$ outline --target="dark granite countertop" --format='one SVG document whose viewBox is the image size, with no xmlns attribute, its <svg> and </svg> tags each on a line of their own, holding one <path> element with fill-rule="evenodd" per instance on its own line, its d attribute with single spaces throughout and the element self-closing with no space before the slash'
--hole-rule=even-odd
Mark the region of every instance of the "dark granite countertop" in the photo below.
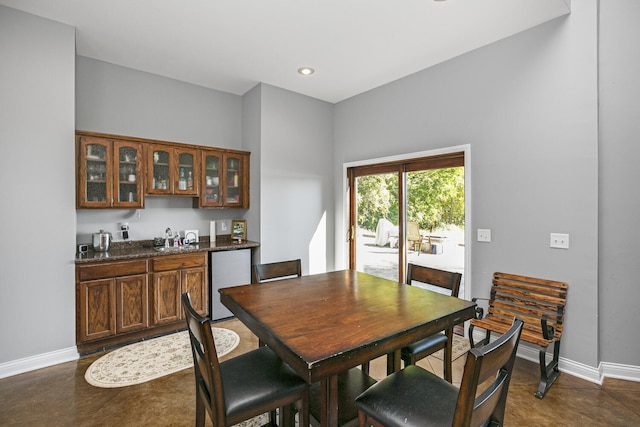
<svg viewBox="0 0 640 427">
<path fill-rule="evenodd" d="M 112 242 L 108 252 L 98 252 L 91 249 L 85 253 L 80 253 L 76 254 L 75 261 L 76 264 L 105 261 L 123 260 L 192 253 L 201 252 L 224 251 L 251 248 L 259 247 L 259 243 L 245 240 L 240 243 L 233 242 L 228 238 L 218 238 L 215 243 L 210 243 L 208 237 L 200 239 L 199 243 L 188 247 L 177 250 L 172 247 L 167 250 L 158 250 L 153 247 L 153 241 Z"/>
</svg>

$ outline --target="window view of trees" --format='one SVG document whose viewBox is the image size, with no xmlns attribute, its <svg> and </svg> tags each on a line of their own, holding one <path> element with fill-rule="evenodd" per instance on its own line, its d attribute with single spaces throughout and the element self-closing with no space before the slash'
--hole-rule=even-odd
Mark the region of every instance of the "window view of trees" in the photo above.
<svg viewBox="0 0 640 427">
<path fill-rule="evenodd" d="M 421 229 L 432 231 L 454 225 L 464 228 L 464 167 L 449 168 L 419 171 L 407 173 L 407 220 L 418 222 Z M 393 174 L 361 176 L 358 180 L 357 203 L 357 220 L 358 226 L 366 230 L 375 230 L 379 220 L 385 218 L 398 226 L 398 191 L 397 176 Z"/>
</svg>

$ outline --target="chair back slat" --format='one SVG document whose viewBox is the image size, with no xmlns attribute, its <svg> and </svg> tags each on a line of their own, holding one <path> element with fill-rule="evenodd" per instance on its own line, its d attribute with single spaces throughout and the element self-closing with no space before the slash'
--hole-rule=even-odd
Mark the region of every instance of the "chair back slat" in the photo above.
<svg viewBox="0 0 640 427">
<path fill-rule="evenodd" d="M 254 264 L 253 275 L 253 283 L 261 283 L 267 281 L 292 277 L 299 277 L 302 275 L 301 266 L 301 259 L 297 259 L 293 260 L 272 263 L 260 264 Z"/>
<path fill-rule="evenodd" d="M 458 297 L 461 280 L 462 276 L 461 273 L 446 271 L 409 263 L 408 266 L 406 283 L 410 285 L 415 281 L 447 290 L 450 296 Z"/>
<path fill-rule="evenodd" d="M 510 329 L 494 342 L 481 347 L 473 348 L 468 352 L 454 418 L 453 426 L 482 426 L 489 420 L 498 421 L 502 426 L 509 383 L 514 364 L 517 347 L 524 322 L 520 319 L 515 319 Z M 486 381 L 491 378 L 495 379 L 487 385 Z M 479 386 L 484 387 L 479 394 Z"/>
</svg>

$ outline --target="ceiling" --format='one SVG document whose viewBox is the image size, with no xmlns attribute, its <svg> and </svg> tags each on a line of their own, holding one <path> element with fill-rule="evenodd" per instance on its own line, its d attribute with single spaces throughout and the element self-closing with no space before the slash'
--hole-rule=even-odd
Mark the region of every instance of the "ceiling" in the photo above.
<svg viewBox="0 0 640 427">
<path fill-rule="evenodd" d="M 79 55 L 239 95 L 261 82 L 334 103 L 372 89 L 571 12 L 569 0 L 193 0 L 0 0 L 0 4 L 76 27 L 76 50 Z M 304 66 L 314 67 L 315 74 L 301 76 L 296 70 Z"/>
</svg>

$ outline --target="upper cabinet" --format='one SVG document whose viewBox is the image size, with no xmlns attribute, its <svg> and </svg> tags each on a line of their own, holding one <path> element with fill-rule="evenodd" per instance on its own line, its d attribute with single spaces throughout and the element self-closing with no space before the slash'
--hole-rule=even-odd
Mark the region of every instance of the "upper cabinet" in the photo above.
<svg viewBox="0 0 640 427">
<path fill-rule="evenodd" d="M 138 142 L 86 136 L 77 136 L 77 191 L 76 202 L 77 208 L 139 208 L 144 207 L 142 193 L 143 178 L 142 167 L 142 145 Z"/>
<path fill-rule="evenodd" d="M 199 186 L 198 179 L 199 175 L 198 154 L 198 150 L 185 147 L 178 147 L 162 144 L 150 144 L 147 148 L 147 181 L 146 194 L 155 195 L 176 195 L 199 196 L 198 190 Z"/>
<path fill-rule="evenodd" d="M 249 208 L 249 179 L 248 175 L 249 165 L 249 154 L 240 152 L 226 152 L 215 150 L 200 150 L 201 164 L 203 171 L 201 185 L 202 190 L 199 200 L 198 207 L 230 207 Z"/>
<path fill-rule="evenodd" d="M 249 208 L 248 194 L 249 182 L 248 167 L 249 159 L 248 155 L 228 153 L 224 154 L 224 166 L 223 175 L 225 179 L 224 186 L 224 205 L 228 207 L 238 207 Z"/>
<path fill-rule="evenodd" d="M 188 196 L 193 198 L 193 207 L 231 208 L 249 208 L 249 152 L 105 134 L 77 131 L 76 138 L 77 172 L 77 208 L 144 208 L 144 195 Z"/>
</svg>

